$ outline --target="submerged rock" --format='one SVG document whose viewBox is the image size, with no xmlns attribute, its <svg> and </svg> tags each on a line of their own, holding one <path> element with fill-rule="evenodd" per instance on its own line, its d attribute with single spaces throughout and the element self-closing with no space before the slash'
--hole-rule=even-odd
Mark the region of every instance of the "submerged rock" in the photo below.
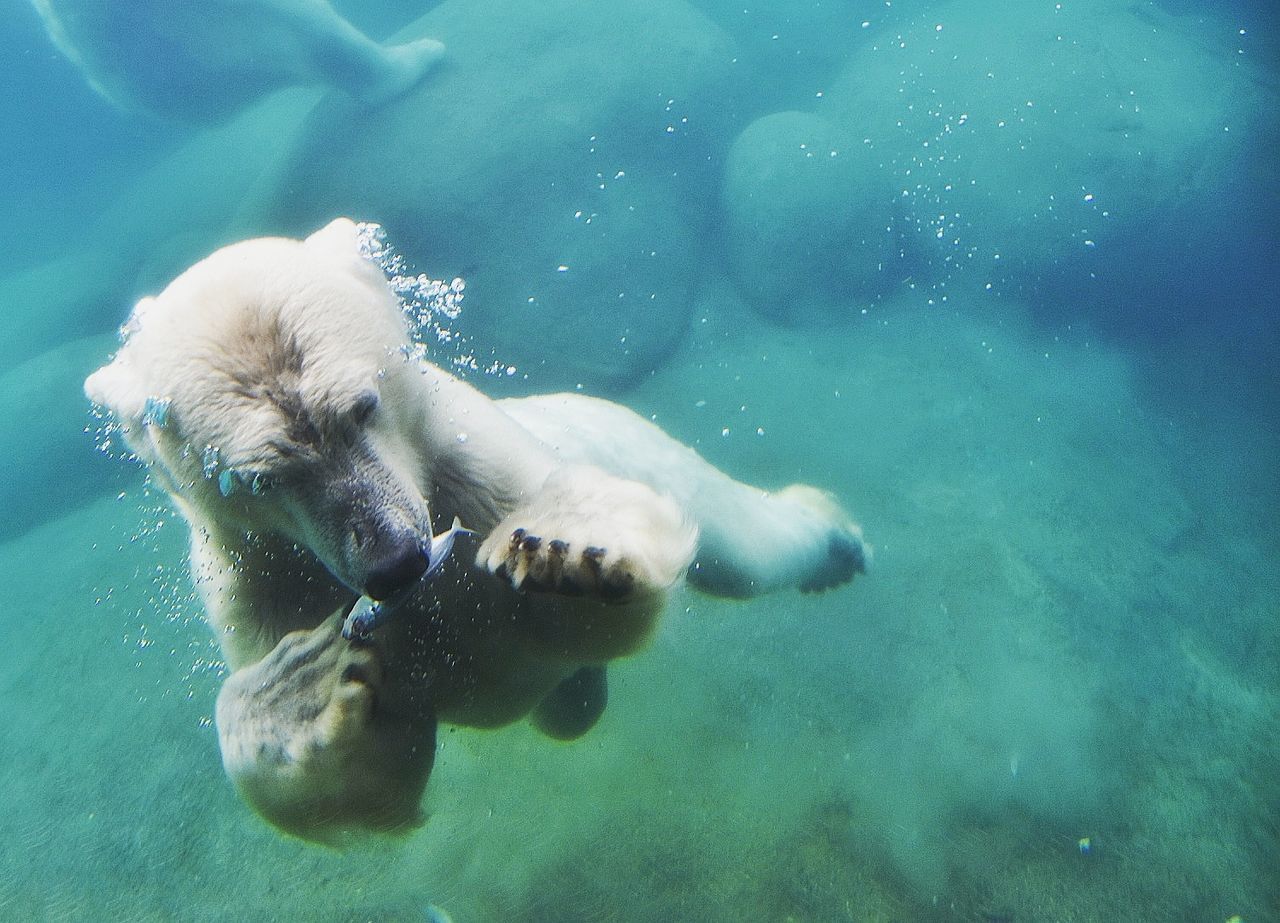
<svg viewBox="0 0 1280 923">
<path fill-rule="evenodd" d="M 732 45 L 718 28 L 680 0 L 622 0 L 605 4 L 579 0 L 510 4 L 498 16 L 485 0 L 447 0 L 396 37 L 436 36 L 450 49 L 438 73 L 406 96 L 375 109 L 332 95 L 310 114 L 300 143 L 262 199 L 267 224 L 295 233 L 312 230 L 338 213 L 379 221 L 400 250 L 423 271 L 467 279 L 467 303 L 458 326 L 487 345 L 504 365 L 513 365 L 539 387 L 624 386 L 659 364 L 685 329 L 710 196 L 691 194 L 710 180 L 709 142 L 732 97 L 728 81 L 734 72 Z"/>
<path fill-rule="evenodd" d="M 114 334 L 99 335 L 71 341 L 14 366 L 0 376 L 0 392 L 6 396 L 0 415 L 0 508 L 6 511 L 0 522 L 0 540 L 5 540 L 67 512 L 87 500 L 119 487 L 133 474 L 116 461 L 105 457 L 95 446 L 95 423 L 83 395 L 82 381 L 116 345 Z"/>
<path fill-rule="evenodd" d="M 229 121 L 199 133 L 167 153 L 93 216 L 86 216 L 84 239 L 67 239 L 43 261 L 35 253 L 27 268 L 0 277 L 0 337 L 10 363 L 30 358 L 72 338 L 116 330 L 138 297 L 158 291 L 182 270 L 218 246 L 251 233 L 255 228 L 236 216 L 262 175 L 274 166 L 293 131 L 320 95 L 314 90 L 291 90 L 275 95 Z"/>
<path fill-rule="evenodd" d="M 818 312 L 846 311 L 864 297 L 886 289 L 886 267 L 891 254 L 893 193 L 888 177 L 877 171 L 869 151 L 850 132 L 817 115 L 791 111 L 770 114 L 751 123 L 735 140 L 728 154 L 722 190 L 725 247 L 731 269 L 742 296 L 764 313 L 785 319 Z"/>
<path fill-rule="evenodd" d="M 1150 298 L 1149 285 L 1186 274 L 1228 222 L 1206 220 L 1206 206 L 1229 199 L 1248 143 L 1257 143 L 1258 128 L 1269 109 L 1259 82 L 1249 76 L 1248 62 L 1224 42 L 1215 46 L 1153 7 L 1084 0 L 1069 4 L 1029 4 L 1018 0 L 959 0 L 933 9 L 903 29 L 871 29 L 825 98 L 820 112 L 865 145 L 896 190 L 908 273 L 942 282 L 963 271 L 999 290 L 1031 292 L 1050 284 L 1061 299 L 1064 284 L 1079 284 L 1095 298 L 1108 294 L 1090 280 Z"/>
</svg>

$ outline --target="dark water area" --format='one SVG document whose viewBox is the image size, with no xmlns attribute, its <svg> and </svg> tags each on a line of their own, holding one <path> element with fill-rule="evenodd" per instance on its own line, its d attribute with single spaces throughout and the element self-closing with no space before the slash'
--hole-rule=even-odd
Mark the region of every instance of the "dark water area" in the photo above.
<svg viewBox="0 0 1280 923">
<path fill-rule="evenodd" d="M 0 446 L 0 577 L 11 585 L 1 656 L 0 918 L 66 920 L 1212 920 L 1280 920 L 1280 481 L 1280 9 L 1272 2 L 665 0 L 371 3 L 9 0 L 0 12 Z M 229 672 L 188 572 L 186 523 L 83 395 L 84 377 L 110 360 L 131 307 L 221 245 L 271 234 L 303 238 L 341 215 L 381 225 L 406 274 L 466 282 L 457 316 L 409 305 L 422 353 L 497 398 L 563 390 L 606 396 L 643 414 L 732 476 L 773 492 L 798 481 L 832 492 L 876 548 L 871 572 L 829 592 L 725 601 L 680 586 L 648 648 L 610 666 L 609 706 L 600 724 L 576 743 L 549 742 L 523 721 L 494 731 L 442 727 L 421 830 L 333 851 L 278 833 L 242 802 L 221 768 L 213 704 Z M 445 56 L 408 80 L 384 49 L 441 40 Z"/>
</svg>

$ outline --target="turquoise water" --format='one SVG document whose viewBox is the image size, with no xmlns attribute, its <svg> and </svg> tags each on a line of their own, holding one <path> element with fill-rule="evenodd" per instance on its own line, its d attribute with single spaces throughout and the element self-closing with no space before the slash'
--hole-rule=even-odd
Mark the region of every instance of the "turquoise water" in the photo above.
<svg viewBox="0 0 1280 923">
<path fill-rule="evenodd" d="M 12 587 L 1 652 L 0 917 L 57 920 L 425 920 L 440 907 L 456 920 L 1280 920 L 1280 577 L 1276 470 L 1280 185 L 1276 10 L 1263 2 L 762 2 L 453 0 L 333 5 L 375 40 L 442 39 L 447 57 L 408 92 L 378 100 L 334 90 L 333 59 L 307 65 L 327 83 L 292 86 L 272 74 L 301 52 L 288 30 L 250 29 L 210 2 L 205 55 L 172 37 L 191 27 L 140 1 L 118 19 L 84 14 L 109 4 L 50 3 L 73 23 L 81 67 L 55 48 L 33 6 L 6 7 L 0 242 L 1 578 Z M 223 775 L 211 715 L 225 671 L 185 572 L 185 527 L 135 467 L 101 452 L 80 382 L 111 354 L 128 307 L 217 246 L 249 235 L 307 233 L 339 214 L 379 223 L 417 271 L 468 282 L 455 340 L 435 348 L 492 395 L 575 388 L 617 399 L 654 419 L 735 477 L 771 488 L 802 480 L 837 493 L 877 549 L 873 573 L 826 595 L 720 602 L 681 589 L 649 650 L 611 667 L 611 702 L 600 725 L 574 744 L 552 743 L 527 727 L 443 731 L 420 832 L 339 852 L 283 837 L 252 814 Z M 105 100 L 88 79 L 131 90 Z"/>
</svg>

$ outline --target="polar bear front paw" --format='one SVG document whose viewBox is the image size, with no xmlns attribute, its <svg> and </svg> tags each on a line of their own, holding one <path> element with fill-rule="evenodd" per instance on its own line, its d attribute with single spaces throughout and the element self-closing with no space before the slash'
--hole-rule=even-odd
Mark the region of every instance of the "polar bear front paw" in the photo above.
<svg viewBox="0 0 1280 923">
<path fill-rule="evenodd" d="M 632 594 L 637 584 L 635 565 L 624 555 L 610 552 L 608 548 L 587 544 L 576 547 L 572 542 L 559 538 L 546 539 L 518 526 L 505 541 L 486 542 L 486 565 L 490 572 L 507 581 L 517 590 L 555 593 L 568 596 L 594 596 L 606 601 L 623 601 Z"/>
<path fill-rule="evenodd" d="M 610 603 L 628 603 L 660 596 L 683 577 L 693 557 L 697 531 L 674 502 L 639 483 L 617 478 L 589 466 L 569 466 L 554 473 L 534 496 L 499 522 L 483 543 L 476 558 L 480 565 L 519 591 L 585 598 Z"/>
<path fill-rule="evenodd" d="M 420 823 L 419 802 L 434 760 L 434 716 L 394 714 L 379 702 L 378 693 L 384 682 L 381 658 L 373 646 L 347 643 L 340 634 L 340 613 L 314 629 L 287 634 L 266 658 L 233 674 L 223 686 L 217 701 L 217 725 L 225 770 L 249 802 L 272 824 L 299 837 L 329 842 L 354 832 L 407 830 Z"/>
</svg>

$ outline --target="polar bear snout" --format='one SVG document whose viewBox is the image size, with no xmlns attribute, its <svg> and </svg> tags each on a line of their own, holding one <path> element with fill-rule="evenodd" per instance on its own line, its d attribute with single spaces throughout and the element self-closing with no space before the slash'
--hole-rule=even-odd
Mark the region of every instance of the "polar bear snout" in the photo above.
<svg viewBox="0 0 1280 923">
<path fill-rule="evenodd" d="M 429 565 L 428 549 L 431 536 L 429 509 L 424 501 L 391 484 L 364 481 L 351 485 L 352 491 L 347 503 L 337 503 L 331 510 L 346 510 L 344 536 L 340 546 L 338 568 L 331 568 L 338 577 L 351 588 L 375 600 L 385 600 L 405 589 L 423 576 Z"/>
<path fill-rule="evenodd" d="M 357 454 L 334 458 L 293 481 L 291 491 L 284 487 L 278 492 L 288 505 L 292 538 L 315 555 L 335 579 L 354 592 L 379 601 L 390 598 L 424 576 L 430 563 L 428 552 L 432 535 L 430 508 L 425 498 L 393 470 Z"/>
<path fill-rule="evenodd" d="M 369 562 L 363 590 L 366 595 L 375 600 L 384 600 L 404 589 L 422 577 L 427 568 L 428 558 L 422 546 L 422 539 L 416 532 L 400 531 L 389 535 L 378 535 L 371 554 L 367 553 L 361 556 Z"/>
</svg>

